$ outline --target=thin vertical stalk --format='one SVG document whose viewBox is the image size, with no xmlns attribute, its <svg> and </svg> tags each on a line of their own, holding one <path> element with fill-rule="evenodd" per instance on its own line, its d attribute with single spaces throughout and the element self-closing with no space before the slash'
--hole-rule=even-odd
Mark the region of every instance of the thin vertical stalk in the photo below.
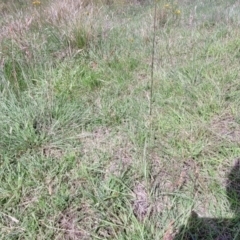
<svg viewBox="0 0 240 240">
<path fill-rule="evenodd" d="M 154 15 L 153 32 L 152 47 L 152 51 L 151 68 L 151 77 L 150 94 L 150 102 L 149 113 L 151 117 L 152 114 L 152 109 L 153 97 L 153 93 L 154 77 L 154 66 L 155 50 L 155 46 L 156 30 L 156 16 L 157 4 L 157 0 L 154 0 Z"/>
</svg>

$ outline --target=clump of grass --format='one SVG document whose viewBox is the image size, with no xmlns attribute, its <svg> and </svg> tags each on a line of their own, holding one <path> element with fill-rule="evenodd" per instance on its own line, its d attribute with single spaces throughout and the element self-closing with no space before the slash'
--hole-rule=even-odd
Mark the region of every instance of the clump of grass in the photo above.
<svg viewBox="0 0 240 240">
<path fill-rule="evenodd" d="M 17 94 L 18 94 L 22 91 L 26 90 L 26 89 L 31 82 L 28 81 L 28 77 L 32 76 L 32 69 L 33 65 L 31 61 L 31 56 L 32 58 L 30 51 L 28 51 L 28 47 L 24 48 L 21 41 L 20 47 L 19 44 L 13 39 L 5 39 L 2 43 L 1 45 L 2 49 L 2 68 L 3 78 L 8 81 L 10 85 L 15 92 Z M 4 87 L 4 85 L 1 86 Z"/>
<path fill-rule="evenodd" d="M 72 47 L 76 47 L 78 49 L 84 49 L 88 47 L 89 47 L 90 43 L 91 33 L 87 32 L 87 30 L 82 26 L 77 26 L 73 31 L 73 38 L 70 44 Z"/>
<path fill-rule="evenodd" d="M 27 85 L 26 86 L 25 76 L 23 75 L 27 74 L 24 72 L 23 66 L 24 67 L 22 63 L 14 59 L 9 59 L 4 62 L 3 70 L 4 78 L 8 80 L 16 93 L 18 93 L 26 89 Z"/>
<path fill-rule="evenodd" d="M 92 16 L 93 12 L 93 6 L 84 5 L 81 1 L 70 2 L 58 3 L 56 2 L 49 5 L 36 4 L 33 8 L 30 6 L 24 8 L 17 13 L 9 13 L 5 16 L 4 21 L 0 23 L 3 30 L 0 35 L 0 44 L 1 54 L 0 58 L 3 68 L 4 78 L 18 91 L 24 90 L 33 83 L 36 82 L 36 75 L 44 69 L 49 69 L 58 62 L 69 56 L 73 56 L 81 52 L 80 50 L 87 50 L 91 46 L 99 43 L 98 37 L 102 35 L 96 31 L 91 24 L 85 24 Z M 89 11 L 90 15 L 82 14 Z M 71 15 L 71 24 L 68 23 Z M 94 10 L 94 14 L 98 13 Z"/>
</svg>

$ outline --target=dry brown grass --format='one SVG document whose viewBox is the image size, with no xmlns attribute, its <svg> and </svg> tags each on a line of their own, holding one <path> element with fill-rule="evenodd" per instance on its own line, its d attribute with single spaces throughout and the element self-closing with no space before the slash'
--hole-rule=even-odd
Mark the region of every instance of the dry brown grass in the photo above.
<svg viewBox="0 0 240 240">
<path fill-rule="evenodd" d="M 15 13 L 10 12 L 2 13 L 4 17 L 3 21 L 0 22 L 0 43 L 3 43 L 10 40 L 19 47 L 22 51 L 26 51 L 29 56 L 30 52 L 33 47 L 29 43 L 29 38 L 34 37 L 37 30 L 39 35 L 41 31 L 44 32 L 46 27 L 54 28 L 58 30 L 59 38 L 64 35 L 70 40 L 74 41 L 74 33 L 80 28 L 88 34 L 88 38 L 94 34 L 94 23 L 96 24 L 95 20 L 99 17 L 97 8 L 91 4 L 87 4 L 83 1 L 79 0 L 75 1 L 68 0 L 66 1 L 54 1 L 49 4 L 41 6 L 31 6 L 31 5 L 24 10 L 19 10 L 19 12 Z M 4 44 L 0 44 L 3 49 L 2 48 L 2 52 L 4 52 Z M 42 46 L 36 46 L 38 48 Z"/>
<path fill-rule="evenodd" d="M 240 140 L 240 127 L 232 113 L 229 111 L 227 112 L 225 112 L 222 114 L 214 117 L 211 124 L 211 130 L 219 139 L 223 139 L 229 141 L 235 142 L 239 142 Z"/>
<path fill-rule="evenodd" d="M 105 172 L 105 178 L 109 177 L 109 175 L 113 175 L 117 176 L 124 171 L 129 167 L 134 164 L 133 158 L 134 160 L 135 149 L 133 144 L 125 132 L 119 132 L 113 131 L 109 128 L 103 128 L 101 127 L 96 129 L 91 133 L 86 133 L 88 132 L 82 133 L 79 137 L 83 145 L 82 149 L 86 158 L 90 157 L 95 159 L 95 164 L 99 153 L 107 153 L 111 161 L 107 164 Z"/>
<path fill-rule="evenodd" d="M 90 207 L 90 206 L 85 203 L 75 209 L 66 209 L 64 212 L 60 213 L 60 215 L 58 221 L 59 233 L 57 237 L 56 235 L 56 239 L 62 240 L 60 239 L 75 240 L 80 239 L 87 240 L 91 239 L 91 237 L 86 230 L 88 228 L 91 228 L 96 220 L 93 218 L 94 214 Z M 79 225 L 83 227 L 79 229 Z M 90 233 L 90 229 L 89 230 Z"/>
</svg>

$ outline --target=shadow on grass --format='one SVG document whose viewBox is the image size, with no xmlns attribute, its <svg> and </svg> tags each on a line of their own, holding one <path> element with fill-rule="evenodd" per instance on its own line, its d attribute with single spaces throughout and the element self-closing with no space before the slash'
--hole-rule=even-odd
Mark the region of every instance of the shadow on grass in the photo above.
<svg viewBox="0 0 240 240">
<path fill-rule="evenodd" d="M 228 198 L 230 202 L 231 209 L 235 214 L 235 218 L 230 219 L 222 218 L 223 219 L 217 218 L 200 218 L 194 211 L 191 215 L 186 226 L 182 226 L 180 230 L 178 235 L 173 240 L 239 240 L 240 238 L 240 159 L 238 159 L 228 176 L 227 185 L 226 189 Z"/>
</svg>

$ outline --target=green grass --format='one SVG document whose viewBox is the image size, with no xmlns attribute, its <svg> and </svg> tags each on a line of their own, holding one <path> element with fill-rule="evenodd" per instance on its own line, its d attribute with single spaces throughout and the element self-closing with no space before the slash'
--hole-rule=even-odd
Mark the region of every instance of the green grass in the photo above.
<svg viewBox="0 0 240 240">
<path fill-rule="evenodd" d="M 137 239 L 186 239 L 184 234 L 191 229 L 192 210 L 198 214 L 200 223 L 208 218 L 229 220 L 238 218 L 239 196 L 234 194 L 228 182 L 236 177 L 234 164 L 240 153 L 239 70 L 240 33 L 237 1 L 179 1 L 177 5 L 170 1 L 158 1 L 154 69 L 152 116 L 149 116 L 150 85 L 154 6 L 152 1 L 141 2 L 103 1 L 81 5 L 79 1 L 51 2 L 45 1 L 34 7 L 31 2 L 26 3 L 19 0 L 0 4 L 0 37 L 0 239 Z M 206 234 L 203 239 L 217 239 L 214 235 Z M 234 224 L 232 239 L 238 236 Z M 193 231 L 197 232 L 200 225 L 196 224 Z M 21 10 L 15 11 L 21 5 Z"/>
</svg>

